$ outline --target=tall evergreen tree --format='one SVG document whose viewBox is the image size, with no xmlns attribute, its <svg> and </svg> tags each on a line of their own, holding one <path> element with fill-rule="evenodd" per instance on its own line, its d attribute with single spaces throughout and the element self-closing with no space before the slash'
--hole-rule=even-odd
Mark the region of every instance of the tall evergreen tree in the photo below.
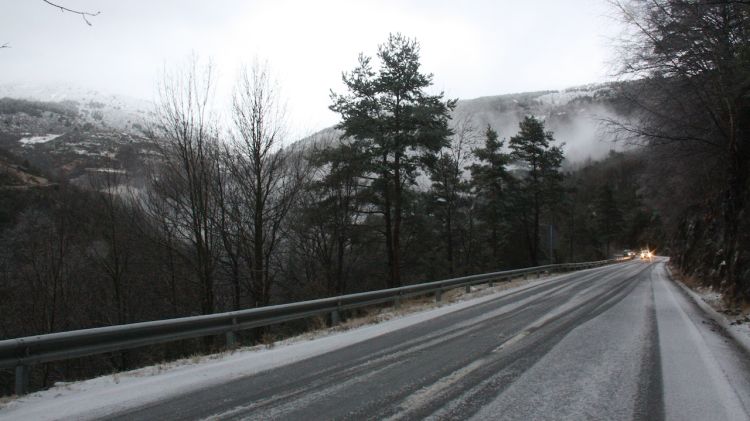
<svg viewBox="0 0 750 421">
<path fill-rule="evenodd" d="M 518 134 L 510 138 L 509 143 L 511 159 L 522 167 L 523 173 L 514 192 L 514 213 L 522 226 L 526 240 L 531 265 L 536 267 L 539 263 L 540 225 L 542 212 L 551 209 L 562 193 L 562 176 L 560 169 L 564 156 L 561 147 L 550 145 L 554 140 L 552 132 L 546 131 L 543 122 L 531 116 L 527 116 L 519 125 L 520 130 Z"/>
<path fill-rule="evenodd" d="M 429 175 L 432 182 L 430 196 L 435 207 L 437 216 L 443 228 L 443 236 L 445 243 L 445 249 L 449 275 L 455 275 L 455 265 L 454 234 L 457 216 L 466 199 L 469 188 L 468 183 L 462 179 L 462 172 L 459 159 L 449 154 L 440 154 L 429 166 Z"/>
<path fill-rule="evenodd" d="M 503 151 L 504 141 L 499 140 L 498 133 L 488 125 L 485 135 L 485 144 L 483 148 L 474 149 L 474 154 L 480 162 L 470 167 L 475 192 L 479 198 L 479 215 L 485 225 L 489 228 L 492 264 L 495 268 L 500 258 L 501 234 L 504 222 L 505 196 L 512 179 L 507 169 L 510 158 L 508 154 Z"/>
<path fill-rule="evenodd" d="M 419 57 L 420 49 L 417 41 L 398 34 L 391 34 L 386 42 L 379 46 L 377 55 L 381 64 L 377 72 L 373 70 L 370 57 L 359 55 L 359 65 L 350 73 L 345 73 L 342 77 L 349 93 L 343 95 L 332 93 L 332 110 L 341 114 L 342 120 L 337 127 L 344 131 L 343 137 L 351 137 L 365 156 L 366 169 L 374 178 L 371 185 L 373 204 L 383 215 L 384 230 L 389 271 L 388 287 L 401 286 L 400 266 L 401 262 L 401 227 L 404 215 L 404 190 L 413 184 L 422 165 L 424 156 L 435 153 L 448 144 L 451 131 L 448 125 L 449 111 L 455 107 L 455 101 L 443 101 L 443 94 L 429 95 L 425 91 L 432 83 L 432 75 L 421 73 Z"/>
</svg>

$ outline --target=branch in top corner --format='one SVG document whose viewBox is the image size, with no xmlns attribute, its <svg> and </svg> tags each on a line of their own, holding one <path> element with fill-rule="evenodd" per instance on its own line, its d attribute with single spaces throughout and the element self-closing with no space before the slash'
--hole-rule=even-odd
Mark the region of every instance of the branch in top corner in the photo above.
<svg viewBox="0 0 750 421">
<path fill-rule="evenodd" d="M 94 13 L 90 12 L 80 11 L 71 9 L 52 2 L 47 0 L 41 0 L 44 2 L 56 8 L 60 9 L 61 12 L 69 12 L 81 16 L 88 26 L 92 26 L 91 22 L 88 19 L 88 17 L 95 17 L 101 13 L 98 11 Z"/>
</svg>

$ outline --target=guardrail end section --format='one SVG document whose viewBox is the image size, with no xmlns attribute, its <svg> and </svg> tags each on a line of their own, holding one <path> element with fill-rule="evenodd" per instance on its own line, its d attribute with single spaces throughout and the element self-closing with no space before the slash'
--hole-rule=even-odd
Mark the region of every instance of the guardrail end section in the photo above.
<svg viewBox="0 0 750 421">
<path fill-rule="evenodd" d="M 30 367 L 26 365 L 18 365 L 15 369 L 15 394 L 18 396 L 22 396 L 28 393 L 29 380 L 30 372 Z"/>
</svg>

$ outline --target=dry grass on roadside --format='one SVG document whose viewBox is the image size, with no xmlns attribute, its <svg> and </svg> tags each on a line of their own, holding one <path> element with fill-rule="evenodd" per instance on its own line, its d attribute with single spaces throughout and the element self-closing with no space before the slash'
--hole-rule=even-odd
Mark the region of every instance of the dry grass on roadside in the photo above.
<svg viewBox="0 0 750 421">
<path fill-rule="evenodd" d="M 8 395 L 6 396 L 0 396 L 0 409 L 2 409 L 2 408 L 16 399 L 16 395 Z"/>
<path fill-rule="evenodd" d="M 519 277 L 509 281 L 495 282 L 491 288 L 486 283 L 470 287 L 470 292 L 466 293 L 464 287 L 451 289 L 442 293 L 442 302 L 436 302 L 433 295 L 429 295 L 403 299 L 398 307 L 391 306 L 385 307 L 376 307 L 360 310 L 359 315 L 348 318 L 339 325 L 322 330 L 344 331 L 383 322 L 397 317 L 401 317 L 456 302 L 477 298 L 523 285 L 532 282 L 537 278 L 526 279 Z"/>
</svg>

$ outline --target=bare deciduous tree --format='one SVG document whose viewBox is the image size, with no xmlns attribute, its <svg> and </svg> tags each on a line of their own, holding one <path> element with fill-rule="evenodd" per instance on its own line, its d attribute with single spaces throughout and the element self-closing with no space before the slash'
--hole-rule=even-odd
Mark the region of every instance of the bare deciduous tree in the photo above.
<svg viewBox="0 0 750 421">
<path fill-rule="evenodd" d="M 736 292 L 750 296 L 750 284 L 742 280 L 750 265 L 750 256 L 743 250 L 750 242 L 745 223 L 750 201 L 750 145 L 747 134 L 750 129 L 750 54 L 750 5 L 746 2 L 723 0 L 697 2 L 684 0 L 633 0 L 614 2 L 631 33 L 623 39 L 622 74 L 629 79 L 638 79 L 622 96 L 633 105 L 639 118 L 632 124 L 615 124 L 620 131 L 645 140 L 648 146 L 669 158 L 669 166 L 686 168 L 694 180 L 709 179 L 714 195 L 691 203 L 710 214 L 721 213 L 722 245 L 714 251 L 718 258 L 716 264 Z M 686 179 L 677 192 L 694 189 Z M 686 197 L 673 195 L 680 202 Z M 707 172 L 700 171 L 701 166 L 707 168 Z M 700 162 L 698 168 L 691 163 Z"/>
<path fill-rule="evenodd" d="M 267 305 L 271 298 L 271 288 L 275 275 L 272 265 L 273 255 L 279 244 L 282 224 L 293 202 L 294 197 L 300 186 L 301 170 L 293 164 L 302 162 L 292 158 L 292 151 L 282 149 L 285 138 L 285 110 L 279 99 L 278 86 L 271 76 L 267 66 L 256 62 L 252 67 L 243 69 L 233 95 L 232 118 L 233 123 L 232 142 L 234 157 L 230 162 L 233 175 L 240 189 L 243 204 L 241 217 L 243 248 L 250 273 L 249 289 L 254 305 L 259 306 Z"/>
<path fill-rule="evenodd" d="M 133 257 L 135 243 L 131 235 L 130 228 L 135 225 L 133 219 L 135 215 L 132 208 L 120 194 L 124 184 L 127 184 L 128 177 L 126 173 L 112 168 L 105 168 L 90 174 L 90 187 L 101 194 L 94 195 L 96 200 L 94 206 L 96 222 L 92 226 L 92 232 L 91 237 L 101 239 L 90 247 L 89 256 L 94 266 L 101 271 L 110 282 L 114 311 L 114 317 L 107 322 L 110 324 L 121 324 L 131 322 L 131 309 L 133 294 L 131 287 L 130 264 Z"/>
<path fill-rule="evenodd" d="M 151 206 L 152 214 L 158 219 L 167 218 L 171 230 L 178 242 L 188 245 L 191 255 L 184 259 L 192 265 L 202 293 L 201 309 L 204 314 L 211 314 L 215 309 L 214 289 L 215 275 L 220 247 L 215 225 L 218 209 L 214 186 L 219 167 L 219 139 L 216 118 L 210 108 L 212 93 L 212 65 L 199 66 L 197 58 L 193 57 L 186 68 L 165 75 L 159 91 L 160 99 L 157 105 L 154 143 L 161 156 L 160 170 L 151 181 L 152 199 L 156 199 L 158 206 Z"/>
</svg>

